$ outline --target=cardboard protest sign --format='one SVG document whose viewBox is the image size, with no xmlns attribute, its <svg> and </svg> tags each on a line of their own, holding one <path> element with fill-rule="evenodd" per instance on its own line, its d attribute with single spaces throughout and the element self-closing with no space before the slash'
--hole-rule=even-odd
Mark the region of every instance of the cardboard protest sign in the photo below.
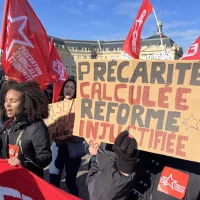
<svg viewBox="0 0 200 200">
<path fill-rule="evenodd" d="M 76 111 L 74 131 L 74 135 L 83 137 L 88 141 L 94 144 L 101 141 L 109 143 L 113 143 L 118 134 L 123 130 L 127 129 L 131 135 L 137 139 L 138 143 L 139 149 L 147 151 L 193 161 L 200 161 L 200 154 L 196 153 L 200 142 L 200 63 L 191 61 L 153 61 L 131 60 L 115 60 L 111 61 L 93 60 L 88 61 L 81 61 L 77 62 L 77 92 Z"/>
<path fill-rule="evenodd" d="M 74 98 L 73 100 L 62 101 L 57 103 L 49 104 L 49 118 L 44 120 L 49 130 L 50 138 L 53 139 L 64 139 L 70 135 L 72 135 L 74 123 L 75 115 L 76 102 Z"/>
</svg>

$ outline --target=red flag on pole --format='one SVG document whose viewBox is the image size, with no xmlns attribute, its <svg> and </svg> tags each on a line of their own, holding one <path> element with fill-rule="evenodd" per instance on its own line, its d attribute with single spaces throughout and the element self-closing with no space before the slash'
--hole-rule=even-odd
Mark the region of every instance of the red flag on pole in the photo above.
<svg viewBox="0 0 200 200">
<path fill-rule="evenodd" d="M 136 59 L 139 59 L 140 53 L 140 48 L 141 44 L 140 43 L 141 38 L 141 34 L 144 23 L 149 15 L 152 11 L 152 6 L 149 0 L 143 0 L 143 2 L 140 8 L 135 21 L 130 31 L 129 32 L 127 37 L 123 45 L 122 50 L 124 51 L 132 57 Z"/>
<path fill-rule="evenodd" d="M 196 40 L 186 52 L 180 59 L 181 60 L 200 60 L 200 38 L 199 36 Z"/>
<path fill-rule="evenodd" d="M 57 51 L 57 50 L 54 45 L 53 40 L 54 39 L 51 39 L 50 48 L 49 59 L 48 70 L 49 68 L 49 73 L 53 83 L 54 83 L 53 97 L 52 102 L 54 103 L 58 101 L 60 96 L 60 94 L 63 84 L 68 78 L 68 76 L 65 69 L 63 65 L 60 57 Z"/>
<path fill-rule="evenodd" d="M 48 38 L 45 30 L 38 18 L 31 7 L 27 0 L 5 0 L 4 16 L 2 25 L 1 44 L 1 48 L 3 49 L 2 62 L 5 74 L 15 80 L 19 82 L 29 81 L 33 80 L 39 83 L 42 89 L 45 84 L 50 82 L 50 78 L 47 73 L 48 56 L 49 48 Z"/>
</svg>

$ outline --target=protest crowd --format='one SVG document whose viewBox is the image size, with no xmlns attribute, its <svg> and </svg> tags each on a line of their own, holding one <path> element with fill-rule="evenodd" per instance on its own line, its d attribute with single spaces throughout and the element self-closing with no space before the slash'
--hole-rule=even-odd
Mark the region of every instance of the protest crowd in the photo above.
<svg viewBox="0 0 200 200">
<path fill-rule="evenodd" d="M 56 199 L 60 200 L 69 199 L 75 200 L 80 198 L 79 189 L 77 185 L 77 175 L 81 165 L 83 156 L 91 155 L 86 182 L 90 200 L 173 200 L 177 199 L 188 200 L 200 200 L 200 160 L 192 155 L 188 158 L 183 143 L 189 139 L 181 135 L 175 137 L 175 132 L 180 132 L 180 127 L 175 125 L 182 112 L 189 110 L 186 99 L 182 98 L 183 93 L 192 95 L 192 89 L 176 88 L 177 96 L 169 85 L 178 77 L 176 85 L 183 85 L 187 70 L 191 70 L 190 83 L 194 90 L 200 85 L 200 68 L 199 63 L 192 63 L 186 64 L 182 61 L 177 64 L 161 65 L 165 67 L 162 72 L 157 71 L 152 61 L 151 79 L 148 83 L 147 70 L 149 64 L 145 62 L 133 61 L 135 69 L 129 81 L 127 77 L 131 74 L 131 70 L 124 69 L 131 63 L 125 62 L 99 62 L 97 66 L 94 60 L 77 63 L 77 77 L 67 74 L 52 39 L 50 42 L 42 25 L 27 0 L 7 0 L 5 3 L 1 42 L 2 56 L 1 64 L 4 73 L 1 77 L 0 90 L 0 199 L 4 199 L 4 195 L 22 199 Z M 142 115 L 146 112 L 142 106 L 153 108 L 157 104 L 150 100 L 150 89 L 145 85 L 144 93 L 137 100 L 131 99 L 135 83 L 136 85 L 139 76 L 145 84 L 153 84 L 156 89 L 160 85 L 165 85 L 159 90 L 158 105 L 159 109 L 165 109 L 169 108 L 167 101 L 163 93 L 168 92 L 175 96 L 175 107 L 176 112 L 160 110 L 158 115 L 153 109 L 148 109 L 144 124 Z M 123 50 L 135 59 L 139 59 L 139 51 L 134 51 L 134 47 L 138 49 L 142 27 L 145 20 L 152 11 L 152 6 L 148 0 L 144 0 L 136 19 L 141 19 L 139 27 L 136 20 L 123 46 Z M 24 28 L 24 33 L 29 36 L 29 44 L 15 44 L 10 49 L 9 42 L 19 33 L 15 26 L 7 30 L 7 25 L 12 26 L 11 16 L 20 16 L 24 15 L 30 28 Z M 101 84 L 106 76 L 106 72 L 100 67 L 105 65 L 108 69 L 117 64 L 119 69 L 115 74 L 117 81 L 113 81 L 114 73 L 110 70 L 112 77 L 108 75 L 108 79 L 102 88 L 107 84 L 115 84 L 113 98 L 109 97 L 111 90 L 107 88 L 110 92 L 102 97 L 100 92 Z M 65 173 L 65 182 L 70 194 L 60 190 L 62 174 Z M 44 170 L 48 168 L 49 174 L 49 183 L 43 180 L 44 176 Z M 152 119 L 160 118 L 156 126 L 149 125 Z M 170 138 L 177 139 L 176 148 L 172 149 L 173 144 Z M 165 82 L 162 82 L 165 68 L 168 74 Z M 182 60 L 186 59 L 192 59 L 187 51 Z M 121 96 L 119 90 L 126 90 L 127 95 Z M 99 113 L 104 113 L 102 106 L 106 106 L 105 117 Z M 149 133 L 149 142 L 145 142 L 146 133 Z M 94 146 L 89 139 L 98 140 Z M 143 87 L 142 83 L 137 87 L 138 92 Z M 166 118 L 165 131 L 161 131 L 164 126 L 164 118 Z M 114 107 L 119 108 L 118 113 L 115 113 Z M 123 77 L 122 70 L 128 72 Z M 138 130 L 141 136 L 139 140 L 137 136 Z M 158 143 L 163 143 L 158 151 Z M 153 150 L 146 151 L 145 146 Z M 90 78 L 94 77 L 93 85 Z M 92 109 L 95 104 L 94 116 Z M 40 34 L 36 34 L 40 28 Z M 198 95 L 196 103 L 200 99 Z M 95 133 L 102 131 L 100 135 Z M 126 113 L 122 114 L 125 109 Z M 141 11 L 145 10 L 145 14 Z"/>
</svg>

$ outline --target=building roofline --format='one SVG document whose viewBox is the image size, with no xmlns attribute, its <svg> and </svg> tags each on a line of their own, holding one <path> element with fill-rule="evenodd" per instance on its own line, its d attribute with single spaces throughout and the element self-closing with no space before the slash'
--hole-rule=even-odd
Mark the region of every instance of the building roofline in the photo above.
<svg viewBox="0 0 200 200">
<path fill-rule="evenodd" d="M 91 43 L 89 44 L 93 43 L 97 43 L 97 40 L 82 40 L 69 39 L 65 39 L 52 36 L 48 35 L 49 38 L 51 38 L 59 40 L 65 42 L 77 43 L 81 42 L 86 43 Z M 117 42 L 117 43 L 126 41 L 124 40 L 111 40 L 107 41 L 103 40 L 98 40 L 100 43 L 112 44 Z"/>
</svg>

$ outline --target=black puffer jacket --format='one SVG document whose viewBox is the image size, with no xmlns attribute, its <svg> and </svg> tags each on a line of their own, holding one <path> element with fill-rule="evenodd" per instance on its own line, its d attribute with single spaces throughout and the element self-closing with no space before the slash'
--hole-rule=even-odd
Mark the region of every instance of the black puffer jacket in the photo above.
<svg viewBox="0 0 200 200">
<path fill-rule="evenodd" d="M 19 158 L 23 166 L 37 175 L 41 177 L 43 176 L 43 169 L 50 164 L 51 160 L 51 153 L 49 136 L 47 127 L 46 126 L 43 121 L 39 121 L 31 123 L 26 119 L 26 118 L 22 117 L 18 119 L 17 119 L 14 125 L 10 126 L 12 127 L 4 128 L 0 133 L 0 157 L 5 159 L 9 157 L 8 150 L 8 144 L 16 145 L 15 144 L 18 136 L 22 130 L 24 131 L 22 136 L 19 142 Z"/>
</svg>

